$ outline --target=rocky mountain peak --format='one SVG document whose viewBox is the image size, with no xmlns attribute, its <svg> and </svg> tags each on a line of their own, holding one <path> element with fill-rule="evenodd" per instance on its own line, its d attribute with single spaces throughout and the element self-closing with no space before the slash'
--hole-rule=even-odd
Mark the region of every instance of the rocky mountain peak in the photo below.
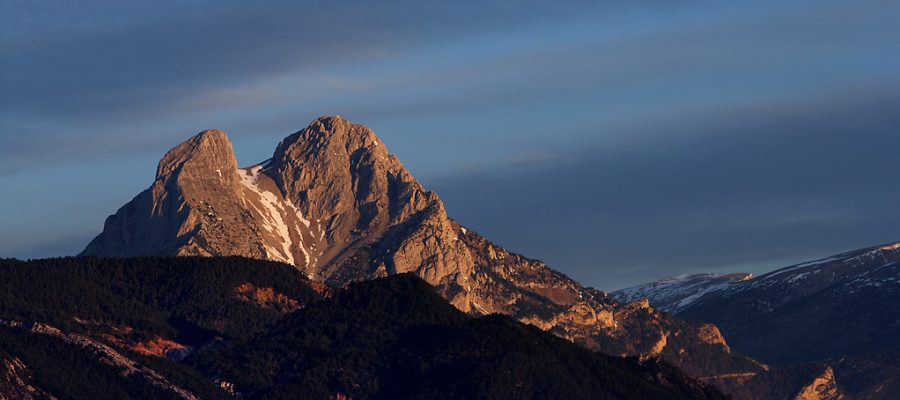
<svg viewBox="0 0 900 400">
<path fill-rule="evenodd" d="M 233 229 L 245 225 L 249 217 L 244 210 L 237 164 L 231 143 L 224 132 L 211 129 L 202 131 L 168 151 L 159 162 L 156 177 L 152 185 L 106 220 L 103 232 L 94 239 L 81 254 L 126 256 L 131 255 L 215 255 L 221 252 L 236 252 L 243 255 L 266 256 L 261 247 L 247 239 L 256 235 L 246 228 Z"/>
<path fill-rule="evenodd" d="M 351 282 L 407 272 L 414 273 L 436 287 L 441 295 L 460 310 L 475 314 L 501 313 L 542 328 L 590 348 L 613 354 L 658 356 L 677 365 L 694 376 L 752 372 L 760 367 L 727 352 L 727 346 L 711 346 L 699 325 L 681 321 L 654 310 L 646 302 L 640 307 L 626 306 L 581 285 L 539 261 L 511 253 L 451 220 L 438 196 L 421 185 L 388 150 L 371 129 L 334 115 L 320 118 L 279 142 L 270 160 L 245 168 L 238 168 L 228 138 L 220 131 L 205 131 L 170 150 L 162 159 L 155 183 L 107 219 L 103 232 L 88 245 L 81 255 L 162 255 L 241 256 L 274 260 L 291 264 L 315 281 L 341 286 Z M 732 360 L 715 366 L 699 360 L 714 358 Z"/>
<path fill-rule="evenodd" d="M 163 156 L 158 165 L 156 177 L 157 180 L 165 180 L 172 176 L 176 175 L 201 182 L 206 180 L 204 174 L 211 173 L 230 180 L 234 180 L 233 173 L 238 168 L 232 145 L 224 131 L 209 129 L 201 132 L 173 148 Z"/>
<path fill-rule="evenodd" d="M 406 170 L 396 157 L 391 155 L 372 130 L 364 125 L 352 123 L 339 116 L 317 118 L 306 128 L 287 137 L 277 146 L 272 159 L 272 175 L 287 197 L 291 198 L 304 212 L 318 219 L 328 219 L 361 208 L 362 215 L 347 216 L 358 224 L 360 229 L 372 228 L 389 220 L 396 222 L 428 206 L 427 192 Z M 383 210 L 389 211 L 389 215 L 376 215 Z"/>
<path fill-rule="evenodd" d="M 380 156 L 388 155 L 387 150 L 381 144 L 373 131 L 365 125 L 353 123 L 339 116 L 323 116 L 314 120 L 305 128 L 283 139 L 277 146 L 273 159 L 286 161 L 301 155 L 312 155 L 309 153 L 315 153 L 320 156 L 332 156 L 336 160 L 338 155 L 350 155 L 360 152 L 367 152 L 376 153 Z"/>
</svg>

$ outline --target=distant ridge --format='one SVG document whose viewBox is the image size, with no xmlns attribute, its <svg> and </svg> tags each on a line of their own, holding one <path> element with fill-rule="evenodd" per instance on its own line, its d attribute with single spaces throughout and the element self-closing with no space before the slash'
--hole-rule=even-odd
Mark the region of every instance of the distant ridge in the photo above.
<svg viewBox="0 0 900 400">
<path fill-rule="evenodd" d="M 724 290 L 737 283 L 752 279 L 753 275 L 748 273 L 731 273 L 727 274 L 715 273 L 701 273 L 679 275 L 648 283 L 634 286 L 609 293 L 613 297 L 624 302 L 630 302 L 645 298 L 649 299 L 654 307 L 666 312 L 676 313 L 709 293 Z"/>
<path fill-rule="evenodd" d="M 747 396 L 748 391 L 766 391 L 755 384 L 770 385 L 762 382 L 789 381 L 796 378 L 778 375 L 786 370 L 806 370 L 799 374 L 809 376 L 810 371 L 821 371 L 817 379 L 828 387 L 841 386 L 852 399 L 900 399 L 900 318 L 900 243 L 896 242 L 864 248 L 782 268 L 752 278 L 747 274 L 725 275 L 699 274 L 674 277 L 617 291 L 610 294 L 624 301 L 641 297 L 648 298 L 650 304 L 690 320 L 709 321 L 719 326 L 733 349 L 779 367 L 775 373 L 762 374 L 739 392 L 732 392 L 737 397 Z M 799 367 L 811 363 L 818 367 Z"/>
</svg>

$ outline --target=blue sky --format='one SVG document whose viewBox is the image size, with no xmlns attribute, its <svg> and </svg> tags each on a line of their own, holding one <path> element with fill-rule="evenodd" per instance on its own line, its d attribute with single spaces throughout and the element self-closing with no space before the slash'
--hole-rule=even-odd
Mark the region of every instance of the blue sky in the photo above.
<svg viewBox="0 0 900 400">
<path fill-rule="evenodd" d="M 442 196 L 452 217 L 510 249 L 539 259 L 589 285 L 610 289 L 684 272 L 765 271 L 788 263 L 900 239 L 900 23 L 900 5 L 894 1 L 624 2 L 459 2 L 438 6 L 417 2 L 267 2 L 265 6 L 235 1 L 131 2 L 0 1 L 0 246 L 0 256 L 39 257 L 77 253 L 101 229 L 103 219 L 151 183 L 157 160 L 169 148 L 202 129 L 215 127 L 229 132 L 241 165 L 268 159 L 278 141 L 320 115 L 337 114 L 370 126 L 419 179 Z"/>
</svg>

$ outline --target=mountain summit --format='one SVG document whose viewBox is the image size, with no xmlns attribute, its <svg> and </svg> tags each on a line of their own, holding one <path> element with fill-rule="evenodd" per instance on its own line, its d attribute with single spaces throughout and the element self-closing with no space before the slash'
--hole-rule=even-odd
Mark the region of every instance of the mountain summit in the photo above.
<svg viewBox="0 0 900 400">
<path fill-rule="evenodd" d="M 431 283 L 455 291 L 451 301 L 465 312 L 471 310 L 471 302 L 462 288 L 472 275 L 474 262 L 459 238 L 462 229 L 448 219 L 439 198 L 416 181 L 368 128 L 336 116 L 318 118 L 306 128 L 284 139 L 277 147 L 272 158 L 247 168 L 238 168 L 231 145 L 223 131 L 211 130 L 203 131 L 169 151 L 160 162 L 154 184 L 107 219 L 103 230 L 80 255 L 126 256 L 135 255 L 213 256 L 234 255 L 275 260 L 294 265 L 311 278 L 337 285 L 403 272 L 415 272 Z"/>
<path fill-rule="evenodd" d="M 313 280 L 336 286 L 406 272 L 414 273 L 436 287 L 439 293 L 458 309 L 471 314 L 502 313 L 607 354 L 663 358 L 693 376 L 728 387 L 729 380 L 742 379 L 764 370 L 766 366 L 731 352 L 715 325 L 685 322 L 651 308 L 646 300 L 622 303 L 597 290 L 584 287 L 541 262 L 506 251 L 449 218 L 439 197 L 419 183 L 368 127 L 334 116 L 317 118 L 309 126 L 285 138 L 277 146 L 271 159 L 246 168 L 238 168 L 228 139 L 222 131 L 206 130 L 172 149 L 161 159 L 154 184 L 107 219 L 103 230 L 80 255 L 113 256 L 151 255 L 246 256 L 290 263 Z"/>
</svg>

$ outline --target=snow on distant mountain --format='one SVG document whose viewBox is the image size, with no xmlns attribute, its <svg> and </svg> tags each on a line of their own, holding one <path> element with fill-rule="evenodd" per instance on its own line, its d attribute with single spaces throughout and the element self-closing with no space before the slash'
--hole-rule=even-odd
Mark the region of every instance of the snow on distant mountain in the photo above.
<svg viewBox="0 0 900 400">
<path fill-rule="evenodd" d="M 853 354 L 873 353 L 900 349 L 900 308 L 895 306 L 900 303 L 900 242 L 852 251 L 813 261 L 782 268 L 704 296 L 678 311 L 677 315 L 689 319 L 707 321 L 717 324 L 733 348 L 769 363 L 820 362 Z"/>
<path fill-rule="evenodd" d="M 657 281 L 630 287 L 610 293 L 610 295 L 623 302 L 631 302 L 646 297 L 654 307 L 663 311 L 675 313 L 688 306 L 708 293 L 724 290 L 738 283 L 752 279 L 752 274 L 746 273 L 732 273 L 728 274 L 714 273 L 703 273 L 699 274 L 686 274 L 674 276 Z"/>
<path fill-rule="evenodd" d="M 754 382 L 789 382 L 791 368 L 812 363 L 828 367 L 813 386 L 827 387 L 829 380 L 848 390 L 848 398 L 871 399 L 900 399 L 900 364 L 897 360 L 900 349 L 900 282 L 900 242 L 856 250 L 782 268 L 759 276 L 700 274 L 678 276 L 613 292 L 612 296 L 624 301 L 645 297 L 656 307 L 688 320 L 711 322 L 717 326 L 732 349 L 769 364 L 775 373 L 759 375 L 732 394 L 737 398 L 779 398 L 766 391 L 778 385 L 755 388 Z M 739 391 L 745 389 L 755 393 L 750 395 Z"/>
</svg>

